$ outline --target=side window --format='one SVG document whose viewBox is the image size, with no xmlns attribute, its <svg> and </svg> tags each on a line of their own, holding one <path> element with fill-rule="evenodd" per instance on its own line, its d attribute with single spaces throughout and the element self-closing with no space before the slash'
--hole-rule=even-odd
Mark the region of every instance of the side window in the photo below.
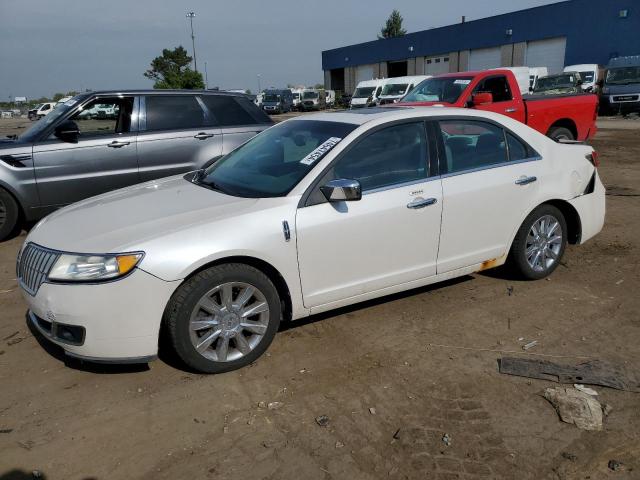
<svg viewBox="0 0 640 480">
<path fill-rule="evenodd" d="M 376 98 L 380 96 L 382 89 L 382 88 L 380 85 L 376 90 L 375 96 Z"/>
<path fill-rule="evenodd" d="M 446 154 L 447 173 L 452 173 L 499 164 L 507 161 L 507 152 L 505 145 L 503 129 L 492 124 L 480 121 L 466 120 L 445 120 L 439 122 Z"/>
<path fill-rule="evenodd" d="M 483 92 L 488 92 L 492 94 L 494 103 L 495 102 L 509 101 L 513 99 L 511 91 L 506 76 L 496 76 L 492 77 L 489 77 L 479 83 L 474 90 L 474 93 Z"/>
<path fill-rule="evenodd" d="M 146 96 L 146 130 L 151 131 L 197 128 L 204 126 L 205 124 L 204 112 L 194 95 L 153 95 L 151 96 Z"/>
<path fill-rule="evenodd" d="M 531 147 L 524 143 L 509 132 L 506 132 L 507 143 L 508 147 L 509 159 L 511 161 L 515 161 L 527 159 L 531 158 L 537 155 L 537 153 Z"/>
<path fill-rule="evenodd" d="M 243 107 L 233 96 L 215 95 L 203 95 L 201 98 L 214 117 L 219 126 L 226 127 L 249 125 L 257 123 L 253 116 L 249 113 L 248 109 Z"/>
<path fill-rule="evenodd" d="M 70 120 L 75 121 L 79 129 L 81 137 L 88 136 L 111 135 L 130 132 L 131 123 L 131 117 L 134 101 L 133 97 L 100 97 L 86 105 L 73 116 Z"/>
<path fill-rule="evenodd" d="M 42 107 L 42 111 L 45 111 L 50 109 L 52 107 L 48 104 L 46 104 Z"/>
<path fill-rule="evenodd" d="M 371 134 L 360 141 L 342 157 L 336 163 L 332 168 L 333 178 L 355 179 L 359 181 L 364 191 L 422 179 L 428 177 L 428 159 L 425 126 L 423 122 L 417 122 L 389 127 Z"/>
</svg>

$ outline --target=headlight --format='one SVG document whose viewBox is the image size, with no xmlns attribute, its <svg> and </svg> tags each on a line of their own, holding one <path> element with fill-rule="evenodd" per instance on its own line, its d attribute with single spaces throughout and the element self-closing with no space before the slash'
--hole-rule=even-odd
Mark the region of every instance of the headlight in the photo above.
<svg viewBox="0 0 640 480">
<path fill-rule="evenodd" d="M 48 276 L 49 280 L 66 281 L 96 281 L 114 279 L 125 275 L 131 271 L 140 261 L 143 257 L 143 253 L 129 253 L 127 254 L 119 254 L 99 256 L 95 255 L 69 254 L 61 254 L 53 266 Z"/>
</svg>

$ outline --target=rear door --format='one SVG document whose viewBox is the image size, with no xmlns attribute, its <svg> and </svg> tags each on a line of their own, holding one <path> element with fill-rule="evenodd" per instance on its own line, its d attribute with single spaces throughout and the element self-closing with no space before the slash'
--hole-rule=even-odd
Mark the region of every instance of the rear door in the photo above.
<svg viewBox="0 0 640 480">
<path fill-rule="evenodd" d="M 443 204 L 441 237 L 438 258 L 438 274 L 502 258 L 508 253 L 509 243 L 525 215 L 535 206 L 542 178 L 542 163 L 538 154 L 521 139 L 492 122 L 457 118 L 439 121 L 438 130 L 440 134 L 439 145 L 440 170 L 442 174 Z"/>
<path fill-rule="evenodd" d="M 220 126 L 222 134 L 222 148 L 220 155 L 227 154 L 266 128 L 272 125 L 272 121 L 263 111 L 259 109 L 247 98 L 242 96 L 220 95 L 203 95 L 202 100 L 215 120 L 216 124 Z"/>
<path fill-rule="evenodd" d="M 92 196 L 134 184 L 139 182 L 136 145 L 136 125 L 132 120 L 135 116 L 134 108 L 135 96 L 105 97 L 97 98 L 86 104 L 69 118 L 78 125 L 80 133 L 77 143 L 63 142 L 52 133 L 46 138 L 35 143 L 33 147 L 34 170 L 41 204 L 44 208 L 62 206 Z M 103 105 L 111 114 L 98 117 L 87 116 L 85 112 L 93 109 L 98 105 Z"/>
<path fill-rule="evenodd" d="M 145 181 L 182 173 L 203 167 L 209 160 L 220 156 L 222 152 L 222 137 L 220 128 L 215 125 L 215 121 L 209 117 L 206 108 L 196 94 L 158 94 L 144 96 L 142 103 L 143 116 L 140 121 L 141 132 L 138 137 L 138 155 L 141 181 Z"/>
<path fill-rule="evenodd" d="M 524 106 L 519 93 L 519 90 L 514 93 L 514 89 L 517 90 L 517 85 L 511 86 L 506 75 L 493 75 L 485 78 L 479 82 L 473 90 L 472 94 L 483 92 L 491 93 L 493 97 L 493 104 L 474 106 L 475 109 L 499 113 L 510 117 L 522 122 L 525 120 L 525 113 Z"/>
</svg>

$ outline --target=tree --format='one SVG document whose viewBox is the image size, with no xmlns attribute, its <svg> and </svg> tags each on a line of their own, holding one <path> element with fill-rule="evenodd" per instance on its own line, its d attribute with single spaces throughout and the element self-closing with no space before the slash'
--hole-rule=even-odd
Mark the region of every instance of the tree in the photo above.
<svg viewBox="0 0 640 480">
<path fill-rule="evenodd" d="M 393 11 L 387 20 L 385 27 L 381 31 L 379 36 L 378 34 L 378 39 L 390 38 L 403 36 L 407 33 L 405 29 L 402 28 L 403 19 L 399 11 L 394 9 Z"/>
<path fill-rule="evenodd" d="M 189 66 L 192 59 L 181 45 L 172 50 L 163 49 L 162 56 L 155 57 L 151 63 L 151 68 L 144 73 L 145 77 L 155 80 L 154 88 L 159 89 L 204 89 L 205 87 L 202 74 L 193 70 Z"/>
</svg>

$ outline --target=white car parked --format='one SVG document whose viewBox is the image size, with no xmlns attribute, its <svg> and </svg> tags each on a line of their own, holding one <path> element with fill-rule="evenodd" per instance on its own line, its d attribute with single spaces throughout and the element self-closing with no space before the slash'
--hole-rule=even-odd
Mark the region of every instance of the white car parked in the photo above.
<svg viewBox="0 0 640 480">
<path fill-rule="evenodd" d="M 524 279 L 546 278 L 559 264 L 567 243 L 582 244 L 601 230 L 605 213 L 604 189 L 597 173 L 597 155 L 589 145 L 557 143 L 521 123 L 504 116 L 483 111 L 422 107 L 397 107 L 303 116 L 285 121 L 261 133 L 205 170 L 149 182 L 85 200 L 51 214 L 31 230 L 19 254 L 17 272 L 33 326 L 72 356 L 101 361 L 128 362 L 148 361 L 156 356 L 161 330 L 186 365 L 203 372 L 221 372 L 239 368 L 257 359 L 269 346 L 282 320 L 294 320 L 325 311 L 509 263 Z"/>
</svg>

